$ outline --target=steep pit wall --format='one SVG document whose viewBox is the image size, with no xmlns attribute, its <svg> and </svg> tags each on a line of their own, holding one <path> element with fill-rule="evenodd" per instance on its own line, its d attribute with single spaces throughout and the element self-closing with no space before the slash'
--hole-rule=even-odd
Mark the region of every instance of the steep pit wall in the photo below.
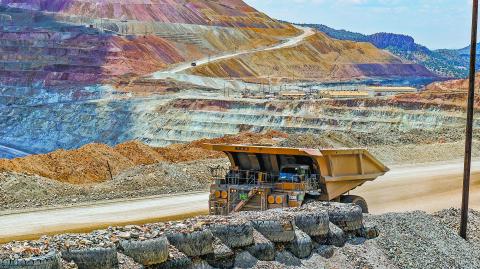
<svg viewBox="0 0 480 269">
<path fill-rule="evenodd" d="M 288 133 L 309 132 L 317 133 L 327 131 L 359 132 L 374 135 L 390 135 L 394 137 L 396 132 L 415 130 L 428 130 L 433 131 L 448 128 L 463 128 L 465 119 L 463 111 L 457 107 L 390 99 L 343 101 L 278 101 L 199 99 L 173 99 L 154 97 L 150 98 L 136 98 L 75 103 L 60 103 L 30 107 L 6 107 L 0 111 L 0 136 L 3 142 L 28 152 L 46 153 L 59 148 L 72 149 L 93 142 L 115 145 L 128 140 L 139 140 L 153 146 L 160 146 L 208 138 L 214 138 L 246 131 L 259 132 L 272 129 Z"/>
<path fill-rule="evenodd" d="M 213 25 L 243 27 L 258 27 L 265 28 L 269 27 L 280 28 L 285 27 L 285 24 L 281 23 L 254 9 L 242 1 L 206 1 L 202 0 L 198 1 L 187 0 L 165 1 L 145 1 L 139 2 L 134 0 L 118 1 L 109 0 L 99 1 L 67 0 L 29 0 L 20 2 L 13 0 L 3 0 L 1 3 L 6 6 L 14 8 L 24 8 L 28 10 L 36 10 L 40 11 L 53 12 L 57 14 L 75 17 L 102 18 L 145 21 L 147 22 L 154 21 L 168 23 L 183 23 L 188 24 Z"/>
<path fill-rule="evenodd" d="M 173 24 L 150 21 L 101 20 L 66 15 L 58 16 L 52 13 L 44 13 L 19 9 L 11 9 L 0 6 L 0 15 L 12 17 L 12 23 L 1 25 L 0 32 L 0 99 L 3 104 L 18 105 L 40 103 L 43 98 L 47 104 L 53 100 L 63 102 L 102 98 L 105 92 L 90 88 L 102 88 L 101 83 L 110 82 L 123 91 L 131 91 L 142 90 L 142 85 L 135 86 L 130 80 L 136 81 L 137 77 L 168 68 L 171 65 L 229 51 L 249 49 L 277 44 L 281 39 L 298 34 L 299 30 L 291 26 L 256 28 L 242 28 L 186 24 Z M 121 81 L 123 85 L 115 82 Z"/>
<path fill-rule="evenodd" d="M 144 121 L 162 126 L 155 135 L 151 134 L 153 144 L 175 143 L 194 140 L 204 137 L 213 137 L 245 131 L 259 132 L 270 129 L 291 133 L 299 132 L 303 133 L 310 132 L 316 133 L 326 131 L 353 131 L 373 134 L 385 132 L 390 129 L 394 137 L 396 131 L 403 131 L 415 129 L 422 130 L 433 130 L 443 128 L 458 128 L 464 124 L 464 117 L 459 113 L 438 110 L 432 107 L 420 111 L 415 105 L 411 108 L 401 104 L 390 104 L 386 102 L 364 104 L 360 102 L 350 105 L 346 102 L 335 103 L 320 101 L 252 101 L 181 99 L 175 100 L 151 114 L 144 114 L 139 122 Z"/>
</svg>

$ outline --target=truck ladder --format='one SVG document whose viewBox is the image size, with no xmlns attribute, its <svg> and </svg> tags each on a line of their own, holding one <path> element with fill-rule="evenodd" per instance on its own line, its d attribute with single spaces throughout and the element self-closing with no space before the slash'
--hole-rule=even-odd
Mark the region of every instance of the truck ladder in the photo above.
<svg viewBox="0 0 480 269">
<path fill-rule="evenodd" d="M 251 198 L 257 194 L 258 190 L 257 188 L 253 188 L 248 194 L 248 196 L 246 200 L 242 200 L 234 209 L 234 212 L 237 212 L 243 208 L 251 199 Z"/>
</svg>

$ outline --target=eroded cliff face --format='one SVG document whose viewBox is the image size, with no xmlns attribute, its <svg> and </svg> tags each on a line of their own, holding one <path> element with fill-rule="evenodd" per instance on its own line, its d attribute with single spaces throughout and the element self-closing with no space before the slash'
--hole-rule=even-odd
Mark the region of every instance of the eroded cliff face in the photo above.
<svg viewBox="0 0 480 269">
<path fill-rule="evenodd" d="M 439 130 L 443 128 L 463 128 L 465 119 L 461 108 L 453 106 L 443 106 L 432 103 L 410 102 L 406 99 L 331 101 L 272 101 L 187 98 L 173 98 L 165 97 L 156 97 L 80 102 L 18 107 L 4 107 L 1 113 L 3 119 L 0 123 L 0 135 L 3 141 L 20 149 L 29 149 L 40 154 L 60 148 L 70 149 L 79 147 L 85 144 L 95 142 L 113 145 L 129 140 L 137 139 L 153 146 L 159 146 L 207 138 L 213 138 L 245 131 L 257 132 L 273 129 L 289 133 L 300 132 L 319 133 L 332 130 L 361 132 L 373 135 L 414 130 Z"/>
</svg>

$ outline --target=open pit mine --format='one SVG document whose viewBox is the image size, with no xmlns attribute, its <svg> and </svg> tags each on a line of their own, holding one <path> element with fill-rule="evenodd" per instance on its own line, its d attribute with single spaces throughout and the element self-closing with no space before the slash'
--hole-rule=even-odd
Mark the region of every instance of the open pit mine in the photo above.
<svg viewBox="0 0 480 269">
<path fill-rule="evenodd" d="M 367 43 L 334 39 L 317 30 L 276 20 L 239 0 L 100 0 L 0 0 L 0 269 L 265 268 L 480 268 L 480 162 L 475 159 L 473 165 L 469 242 L 457 236 L 459 211 L 460 197 L 466 98 L 465 80 L 446 81 L 424 67 Z M 480 132 L 474 131 L 474 157 L 480 157 Z M 480 125 L 476 115 L 474 129 Z"/>
<path fill-rule="evenodd" d="M 2 52 L 0 60 L 0 132 L 2 157 L 12 157 L 35 153 L 44 153 L 61 148 L 70 149 L 94 142 L 112 145 L 134 139 L 153 145 L 163 145 L 195 139 L 216 137 L 241 131 L 271 128 L 299 130 L 305 120 L 305 128 L 321 129 L 338 128 L 355 119 L 336 122 L 330 119 L 329 108 L 320 102 L 298 106 L 303 108 L 289 108 L 290 104 L 237 100 L 244 88 L 260 89 L 258 82 L 267 80 L 290 83 L 295 80 L 338 81 L 370 77 L 436 77 L 423 67 L 408 62 L 369 44 L 335 40 L 311 29 L 298 27 L 277 21 L 239 1 L 150 1 L 139 3 L 127 1 L 15 1 L 1 0 L 0 5 L 0 44 Z M 404 118 L 402 106 L 394 121 Z M 368 118 L 358 117 L 359 126 Z M 212 112 L 223 119 L 210 118 Z M 232 98 L 225 98 L 226 90 Z M 210 102 L 212 107 L 203 107 Z M 327 110 L 324 114 L 316 111 Z"/>
</svg>

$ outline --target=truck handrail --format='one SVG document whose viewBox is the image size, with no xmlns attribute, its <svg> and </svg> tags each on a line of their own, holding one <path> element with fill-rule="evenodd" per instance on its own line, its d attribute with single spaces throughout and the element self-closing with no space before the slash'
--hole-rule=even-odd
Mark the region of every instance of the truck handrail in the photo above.
<svg viewBox="0 0 480 269">
<path fill-rule="evenodd" d="M 319 189 L 319 180 L 320 176 L 316 174 L 312 174 L 304 177 L 301 177 L 297 175 L 293 175 L 289 178 L 280 180 L 280 174 L 268 173 L 259 171 L 251 170 L 243 170 L 229 169 L 218 167 L 211 169 L 212 180 L 217 182 L 222 185 L 260 185 L 264 184 L 287 183 L 303 183 L 311 188 L 315 189 Z"/>
</svg>

